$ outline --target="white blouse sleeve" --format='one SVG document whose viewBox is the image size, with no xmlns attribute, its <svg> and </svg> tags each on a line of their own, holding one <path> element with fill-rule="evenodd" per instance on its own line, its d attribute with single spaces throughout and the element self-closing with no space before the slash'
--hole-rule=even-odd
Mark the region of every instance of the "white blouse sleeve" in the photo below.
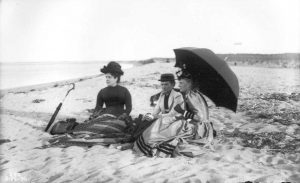
<svg viewBox="0 0 300 183">
<path fill-rule="evenodd" d="M 200 95 L 198 92 L 192 91 L 187 95 L 188 102 L 187 100 L 190 110 L 191 110 L 190 113 L 193 113 L 189 115 L 187 114 L 190 112 L 185 112 L 185 117 L 189 116 L 193 118 L 192 119 L 196 121 L 203 122 L 208 120 L 208 108 L 206 102 Z"/>
<path fill-rule="evenodd" d="M 161 111 L 160 105 L 162 96 L 162 94 L 160 94 L 160 96 L 154 109 L 152 113 L 152 115 L 155 117 L 153 118 L 158 118 L 159 114 Z"/>
</svg>

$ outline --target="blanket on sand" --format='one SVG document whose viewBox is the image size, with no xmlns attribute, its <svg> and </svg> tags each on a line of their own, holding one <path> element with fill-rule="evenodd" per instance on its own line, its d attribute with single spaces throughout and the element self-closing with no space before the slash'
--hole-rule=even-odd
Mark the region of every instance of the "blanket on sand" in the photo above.
<svg viewBox="0 0 300 183">
<path fill-rule="evenodd" d="M 82 123 L 78 123 L 74 120 L 60 121 L 51 126 L 50 132 L 53 136 L 48 140 L 48 146 L 55 146 L 66 147 L 75 145 L 78 146 L 85 146 L 89 147 L 95 145 L 104 145 L 106 146 L 112 144 L 127 143 L 133 141 L 130 127 L 132 127 L 132 121 L 130 126 L 127 121 L 118 119 L 114 116 L 109 114 L 105 114 L 93 119 L 85 121 Z"/>
</svg>

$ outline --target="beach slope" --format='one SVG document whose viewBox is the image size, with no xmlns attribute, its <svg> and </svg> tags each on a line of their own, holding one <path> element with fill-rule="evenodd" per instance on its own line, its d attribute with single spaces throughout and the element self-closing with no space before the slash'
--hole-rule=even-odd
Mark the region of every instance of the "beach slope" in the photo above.
<svg viewBox="0 0 300 183">
<path fill-rule="evenodd" d="M 218 137 L 215 142 L 215 152 L 199 147 L 193 147 L 199 152 L 195 158 L 182 157 L 161 159 L 157 158 L 138 157 L 130 150 L 121 151 L 116 149 L 99 146 L 88 148 L 74 146 L 66 148 L 53 147 L 49 148 L 41 148 L 51 136 L 43 131 L 57 106 L 64 96 L 69 87 L 66 82 L 10 91 L 1 95 L 1 133 L 0 137 L 1 157 L 0 164 L 1 182 L 142 182 L 214 182 L 227 183 L 252 181 L 253 182 L 300 182 L 300 111 L 300 79 L 299 70 L 291 69 L 240 67 L 231 67 L 237 75 L 241 85 L 238 112 L 234 113 L 228 110 L 215 107 L 209 100 L 210 118 L 218 132 Z M 161 73 L 171 72 L 175 73 L 174 63 L 152 63 L 126 70 L 121 82 L 131 92 L 133 101 L 132 117 L 152 111 L 149 100 L 150 96 L 159 92 L 160 84 L 158 80 Z M 74 117 L 80 122 L 87 119 L 90 114 L 87 109 L 94 109 L 97 94 L 101 88 L 105 87 L 105 78 L 100 76 L 76 80 L 76 89 L 69 94 L 56 120 Z"/>
</svg>

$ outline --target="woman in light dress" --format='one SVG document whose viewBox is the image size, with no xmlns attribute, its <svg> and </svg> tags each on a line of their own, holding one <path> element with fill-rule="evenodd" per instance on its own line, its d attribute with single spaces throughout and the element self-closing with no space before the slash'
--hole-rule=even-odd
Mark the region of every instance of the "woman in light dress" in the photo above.
<svg viewBox="0 0 300 183">
<path fill-rule="evenodd" d="M 183 94 L 184 101 L 180 104 L 178 104 L 173 108 L 177 113 L 173 116 L 173 120 L 166 120 L 162 117 L 158 118 L 153 124 L 142 133 L 134 143 L 134 151 L 141 154 L 151 157 L 155 156 L 160 157 L 173 157 L 180 154 L 191 156 L 193 156 L 193 152 L 188 148 L 190 143 L 202 144 L 210 146 L 212 145 L 214 136 L 214 130 L 211 122 L 209 122 L 209 116 L 207 103 L 201 93 L 199 92 L 191 74 L 185 70 L 183 70 L 177 73 L 180 90 Z"/>
</svg>

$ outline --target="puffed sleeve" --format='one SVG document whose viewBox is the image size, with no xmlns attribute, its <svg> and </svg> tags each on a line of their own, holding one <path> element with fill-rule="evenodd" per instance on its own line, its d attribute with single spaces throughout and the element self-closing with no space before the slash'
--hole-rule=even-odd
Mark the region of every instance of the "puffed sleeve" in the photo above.
<svg viewBox="0 0 300 183">
<path fill-rule="evenodd" d="M 102 109 L 103 105 L 103 92 L 104 91 L 100 90 L 97 96 L 96 106 L 94 111 L 98 111 Z"/>
<path fill-rule="evenodd" d="M 178 92 L 176 92 L 174 97 L 174 101 L 173 105 L 172 105 L 169 113 L 163 114 L 161 115 L 164 117 L 171 116 L 169 117 L 177 116 L 175 115 L 180 114 L 174 110 L 174 107 L 179 104 L 182 107 L 180 108 L 184 108 L 184 100 L 182 94 Z"/>
<path fill-rule="evenodd" d="M 184 117 L 195 120 L 195 121 L 202 122 L 207 121 L 209 116 L 208 112 L 208 108 L 205 100 L 201 95 L 201 94 L 195 91 L 191 91 L 187 96 L 188 103 L 190 111 L 185 111 L 184 113 Z"/>
<path fill-rule="evenodd" d="M 184 100 L 182 95 L 180 94 L 182 93 L 176 93 L 173 100 L 174 100 L 174 102 L 172 106 L 171 107 L 170 112 L 165 114 L 161 114 L 161 116 L 163 119 L 163 124 L 170 124 L 178 120 L 176 118 L 175 116 L 179 115 L 181 113 L 176 112 L 174 109 L 175 106 L 180 105 L 182 109 L 183 107 L 184 109 Z"/>
<path fill-rule="evenodd" d="M 129 115 L 131 113 L 132 109 L 132 102 L 131 95 L 128 89 L 126 87 L 125 90 L 125 108 L 126 106 L 125 112 Z"/>
<path fill-rule="evenodd" d="M 162 96 L 162 95 L 161 93 L 157 102 L 156 106 L 155 106 L 153 111 L 152 114 L 154 117 L 154 118 L 158 118 L 159 114 L 161 111 L 160 105 Z"/>
</svg>

